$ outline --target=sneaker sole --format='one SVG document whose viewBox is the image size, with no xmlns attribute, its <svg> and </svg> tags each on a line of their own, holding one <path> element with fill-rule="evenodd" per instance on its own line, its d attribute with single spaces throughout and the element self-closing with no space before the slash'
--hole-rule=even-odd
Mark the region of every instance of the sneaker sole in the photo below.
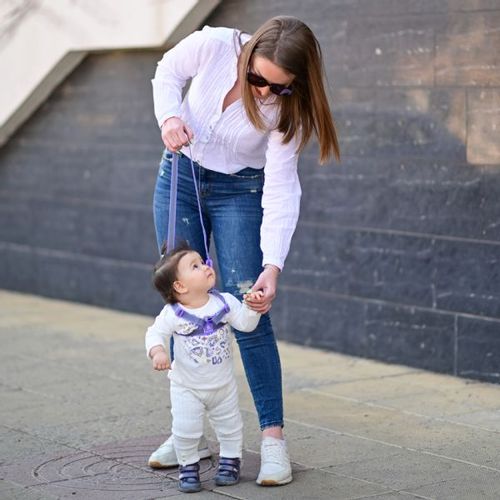
<svg viewBox="0 0 500 500">
<path fill-rule="evenodd" d="M 257 482 L 258 485 L 263 486 L 279 486 L 284 485 L 289 483 L 293 480 L 292 476 L 290 476 L 286 478 L 279 481 L 270 479 L 266 479 L 261 481 L 262 482 Z"/>
<path fill-rule="evenodd" d="M 170 468 L 178 466 L 178 463 L 168 464 L 163 464 L 159 462 L 153 461 L 149 461 L 151 462 L 148 462 L 149 467 L 150 467 L 154 469 L 161 469 Z"/>
<path fill-rule="evenodd" d="M 158 461 L 149 461 L 148 463 L 149 467 L 153 468 L 154 469 L 162 469 L 175 467 L 179 466 L 177 462 L 173 463 L 165 464 Z M 208 448 L 205 448 L 207 449 L 199 450 L 200 459 L 211 458 L 212 454 Z"/>
</svg>

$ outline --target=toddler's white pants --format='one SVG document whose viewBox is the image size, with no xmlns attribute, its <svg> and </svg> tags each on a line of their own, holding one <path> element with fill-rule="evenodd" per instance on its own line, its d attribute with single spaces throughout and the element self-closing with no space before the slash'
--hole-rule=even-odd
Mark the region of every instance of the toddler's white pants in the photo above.
<svg viewBox="0 0 500 500">
<path fill-rule="evenodd" d="M 203 433 L 203 427 L 204 415 L 206 414 L 217 436 L 220 446 L 220 456 L 228 458 L 242 458 L 243 425 L 238 403 L 238 397 L 236 380 L 232 378 L 228 383 L 219 389 L 211 390 L 198 390 L 185 387 L 170 380 L 171 413 L 173 418 L 172 431 L 174 438 L 174 446 L 179 464 L 186 465 L 198 462 L 200 459 L 198 451 L 198 442 Z"/>
</svg>

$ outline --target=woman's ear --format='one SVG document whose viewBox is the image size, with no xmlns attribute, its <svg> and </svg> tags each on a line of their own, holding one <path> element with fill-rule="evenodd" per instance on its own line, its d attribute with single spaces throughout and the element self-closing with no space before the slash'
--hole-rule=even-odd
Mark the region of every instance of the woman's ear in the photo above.
<svg viewBox="0 0 500 500">
<path fill-rule="evenodd" d="M 188 289 L 187 288 L 181 281 L 177 280 L 173 283 L 173 288 L 176 294 L 182 294 L 187 293 Z"/>
</svg>

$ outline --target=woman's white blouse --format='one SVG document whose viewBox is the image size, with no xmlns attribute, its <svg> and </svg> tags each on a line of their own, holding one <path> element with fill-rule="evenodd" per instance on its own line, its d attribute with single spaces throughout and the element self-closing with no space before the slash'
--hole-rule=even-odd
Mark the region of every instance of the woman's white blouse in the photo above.
<svg viewBox="0 0 500 500">
<path fill-rule="evenodd" d="M 257 131 L 248 119 L 241 98 L 222 111 L 223 100 L 237 80 L 237 62 L 240 49 L 236 30 L 226 28 L 213 28 L 206 26 L 202 30 L 192 33 L 167 52 L 159 62 L 152 82 L 155 114 L 160 127 L 169 117 L 178 116 L 193 130 L 194 138 L 191 148 L 185 146 L 181 151 L 207 169 L 227 174 L 233 174 L 245 168 L 264 169 L 265 177 L 262 200 L 263 218 L 261 229 L 261 247 L 263 254 L 263 264 L 274 264 L 282 270 L 299 215 L 301 190 L 297 169 L 298 156 L 296 152 L 298 143 L 295 139 L 286 145 L 282 144 L 282 133 L 272 129 L 277 119 L 277 98 L 273 96 L 260 106 L 265 122 L 270 127 L 268 132 Z M 183 100 L 182 92 L 189 79 L 193 80 Z"/>
</svg>

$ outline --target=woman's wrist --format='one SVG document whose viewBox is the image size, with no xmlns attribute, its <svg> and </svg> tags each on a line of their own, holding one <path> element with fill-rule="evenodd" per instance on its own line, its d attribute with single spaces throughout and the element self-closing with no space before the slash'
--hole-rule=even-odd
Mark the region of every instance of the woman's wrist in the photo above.
<svg viewBox="0 0 500 500">
<path fill-rule="evenodd" d="M 264 269 L 270 269 L 274 271 L 278 276 L 281 271 L 281 269 L 277 266 L 273 264 L 266 264 L 262 267 L 264 267 Z"/>
<path fill-rule="evenodd" d="M 180 119 L 179 117 L 175 116 L 171 116 L 167 118 L 166 118 L 161 125 L 160 130 L 162 130 L 166 123 L 173 118 Z"/>
</svg>

